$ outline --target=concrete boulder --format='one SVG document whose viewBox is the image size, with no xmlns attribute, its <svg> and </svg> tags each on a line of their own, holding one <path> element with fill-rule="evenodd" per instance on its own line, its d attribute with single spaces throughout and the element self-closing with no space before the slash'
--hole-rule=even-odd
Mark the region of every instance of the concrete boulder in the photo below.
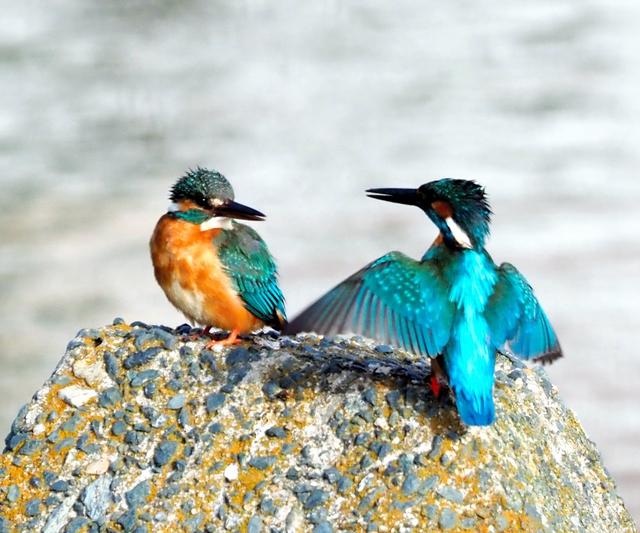
<svg viewBox="0 0 640 533">
<path fill-rule="evenodd" d="M 600 459 L 600 455 L 540 367 L 529 367 L 510 357 L 498 356 L 495 391 L 497 422 L 489 428 L 465 428 L 460 422 L 451 399 L 435 399 L 427 389 L 428 362 L 360 338 L 324 339 L 310 335 L 292 338 L 263 334 L 244 340 L 240 346 L 211 351 L 184 326 L 178 330 L 116 320 L 110 327 L 81 331 L 71 343 L 55 372 L 17 416 L 0 460 L 0 531 L 246 531 L 250 532 L 425 531 L 635 531 L 635 527 Z"/>
</svg>

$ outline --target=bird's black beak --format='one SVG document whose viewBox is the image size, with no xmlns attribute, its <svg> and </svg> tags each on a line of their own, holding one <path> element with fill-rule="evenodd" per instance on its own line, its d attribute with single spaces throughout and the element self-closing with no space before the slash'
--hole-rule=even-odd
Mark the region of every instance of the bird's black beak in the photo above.
<svg viewBox="0 0 640 533">
<path fill-rule="evenodd" d="M 235 219 L 259 221 L 263 221 L 266 217 L 263 213 L 250 207 L 244 205 L 227 199 L 224 203 L 218 206 L 214 207 L 215 216 Z"/>
<path fill-rule="evenodd" d="M 419 202 L 418 189 L 400 188 L 377 188 L 375 189 L 370 189 L 366 191 L 368 196 L 375 199 L 396 203 L 410 205 L 418 205 Z"/>
</svg>

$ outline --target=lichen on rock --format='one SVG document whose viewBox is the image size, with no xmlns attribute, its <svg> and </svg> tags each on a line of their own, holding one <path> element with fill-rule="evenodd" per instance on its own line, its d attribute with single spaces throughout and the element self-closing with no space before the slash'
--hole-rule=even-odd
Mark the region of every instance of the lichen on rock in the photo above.
<svg viewBox="0 0 640 533">
<path fill-rule="evenodd" d="M 464 428 L 450 399 L 434 399 L 426 386 L 429 362 L 360 338 L 325 339 L 311 335 L 289 338 L 263 334 L 246 339 L 239 346 L 214 351 L 204 350 L 204 341 L 185 336 L 190 332 L 116 320 L 112 326 L 78 333 L 54 373 L 15 420 L 0 462 L 0 531 L 78 531 L 312 531 L 319 533 L 350 531 L 636 531 L 599 456 L 571 411 L 564 407 L 542 369 L 506 356 L 497 358 L 495 393 L 498 420 L 489 428 Z"/>
</svg>

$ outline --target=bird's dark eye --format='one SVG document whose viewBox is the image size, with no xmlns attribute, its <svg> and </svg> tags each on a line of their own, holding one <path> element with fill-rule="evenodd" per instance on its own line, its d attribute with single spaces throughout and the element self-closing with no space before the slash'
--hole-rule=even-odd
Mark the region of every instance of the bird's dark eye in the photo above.
<svg viewBox="0 0 640 533">
<path fill-rule="evenodd" d="M 205 209 L 209 208 L 209 204 L 207 199 L 203 196 L 201 195 L 196 198 L 196 203 L 201 207 L 205 208 Z"/>
</svg>

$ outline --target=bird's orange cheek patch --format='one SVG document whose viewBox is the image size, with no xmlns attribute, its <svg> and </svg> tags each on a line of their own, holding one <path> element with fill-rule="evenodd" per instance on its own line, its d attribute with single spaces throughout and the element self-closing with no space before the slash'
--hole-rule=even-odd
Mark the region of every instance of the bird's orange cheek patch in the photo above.
<svg viewBox="0 0 640 533">
<path fill-rule="evenodd" d="M 452 207 L 448 202 L 444 201 L 436 201 L 431 204 L 433 209 L 438 215 L 444 219 L 451 217 L 453 213 Z"/>
</svg>

